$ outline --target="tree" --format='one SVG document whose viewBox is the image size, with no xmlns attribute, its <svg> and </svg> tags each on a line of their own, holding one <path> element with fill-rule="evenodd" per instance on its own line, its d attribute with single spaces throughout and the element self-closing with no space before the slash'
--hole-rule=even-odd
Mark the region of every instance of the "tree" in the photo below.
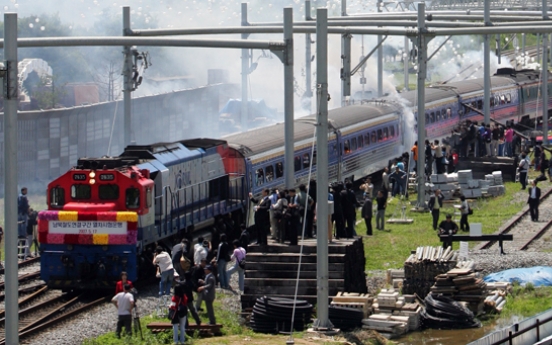
<svg viewBox="0 0 552 345">
<path fill-rule="evenodd" d="M 32 92 L 30 96 L 37 100 L 39 108 L 42 109 L 51 109 L 56 107 L 60 103 L 67 94 L 65 87 L 68 83 L 58 84 L 59 81 L 57 76 L 45 75 L 44 76 L 40 76 L 37 85 Z"/>
</svg>

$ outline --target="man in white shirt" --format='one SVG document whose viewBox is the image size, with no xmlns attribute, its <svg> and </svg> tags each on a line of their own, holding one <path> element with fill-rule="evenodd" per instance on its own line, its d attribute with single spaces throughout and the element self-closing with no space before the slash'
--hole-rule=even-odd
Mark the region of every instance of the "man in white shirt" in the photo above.
<svg viewBox="0 0 552 345">
<path fill-rule="evenodd" d="M 130 284 L 124 284 L 123 287 L 124 291 L 119 293 L 113 297 L 112 302 L 118 309 L 118 320 L 117 324 L 116 333 L 117 338 L 120 338 L 121 331 L 123 326 L 125 327 L 125 331 L 128 336 L 132 336 L 131 325 L 132 317 L 131 313 L 134 306 L 134 299 L 132 293 L 130 293 Z"/>
<path fill-rule="evenodd" d="M 195 266 L 200 264 L 202 260 L 206 260 L 208 255 L 208 251 L 209 243 L 208 241 L 203 241 L 203 244 L 196 249 L 194 253 L 194 262 Z"/>
<path fill-rule="evenodd" d="M 158 265 L 161 276 L 159 295 L 170 295 L 170 290 L 174 277 L 174 270 L 171 256 L 167 252 L 163 251 L 162 247 L 156 247 L 156 253 L 153 260 L 153 264 Z"/>
</svg>

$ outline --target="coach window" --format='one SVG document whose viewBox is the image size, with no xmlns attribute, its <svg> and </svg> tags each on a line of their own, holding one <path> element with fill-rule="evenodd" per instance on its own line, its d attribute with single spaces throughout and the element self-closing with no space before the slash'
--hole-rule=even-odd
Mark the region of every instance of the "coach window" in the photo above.
<svg viewBox="0 0 552 345">
<path fill-rule="evenodd" d="M 430 117 L 429 113 L 426 113 L 426 124 L 429 124 L 430 122 Z"/>
<path fill-rule="evenodd" d="M 103 185 L 99 185 L 99 190 L 98 188 L 99 195 L 99 199 L 102 200 L 115 200 L 119 199 L 119 186 L 115 184 L 101 184 Z"/>
<path fill-rule="evenodd" d="M 256 185 L 259 186 L 263 185 L 264 183 L 264 172 L 262 168 L 260 168 L 256 170 L 256 175 L 255 173 L 256 179 Z"/>
<path fill-rule="evenodd" d="M 299 156 L 295 156 L 294 163 L 294 168 L 295 172 L 297 172 L 301 170 L 301 157 Z"/>
<path fill-rule="evenodd" d="M 477 107 L 479 110 L 483 109 L 483 100 L 478 100 L 477 103 Z"/>
<path fill-rule="evenodd" d="M 506 103 L 511 103 L 511 95 L 510 94 L 506 94 Z"/>
<path fill-rule="evenodd" d="M 364 142 L 367 147 L 370 143 L 370 138 L 369 134 L 365 134 L 364 138 Z"/>
<path fill-rule="evenodd" d="M 139 208 L 140 202 L 140 193 L 139 189 L 131 187 L 126 190 L 126 207 L 129 209 L 134 209 Z"/>
<path fill-rule="evenodd" d="M 349 140 L 346 140 L 344 144 L 344 154 L 349 154 L 351 152 L 350 148 L 350 144 Z"/>
<path fill-rule="evenodd" d="M 383 140 L 387 140 L 388 138 L 388 128 L 386 127 L 384 128 L 383 129 Z"/>
<path fill-rule="evenodd" d="M 452 109 L 450 108 L 448 108 L 446 109 L 447 119 L 451 119 L 452 117 Z"/>
<path fill-rule="evenodd" d="M 146 196 L 147 208 L 151 208 L 152 206 L 152 190 L 151 188 L 147 188 L 146 191 Z"/>
<path fill-rule="evenodd" d="M 441 114 L 440 110 L 437 110 L 435 113 L 435 118 L 436 122 L 442 121 L 441 120 Z"/>
<path fill-rule="evenodd" d="M 496 95 L 494 97 L 494 102 L 495 106 L 498 106 L 500 104 L 499 97 L 500 96 Z"/>
<path fill-rule="evenodd" d="M 276 164 L 276 178 L 280 178 L 283 177 L 284 171 L 283 164 L 284 163 L 280 162 Z"/>
<path fill-rule="evenodd" d="M 316 160 L 317 154 L 316 149 L 313 153 L 312 160 L 312 166 L 315 166 L 316 164 L 317 158 Z"/>
<path fill-rule="evenodd" d="M 376 143 L 377 141 L 377 136 L 375 131 L 372 131 L 371 134 L 371 143 Z"/>
<path fill-rule="evenodd" d="M 490 98 L 490 107 L 494 107 L 495 105 L 495 99 L 492 95 Z"/>
<path fill-rule="evenodd" d="M 351 141 L 351 151 L 353 151 L 353 152 L 357 150 L 357 140 L 356 138 L 352 138 Z"/>
<path fill-rule="evenodd" d="M 270 165 L 265 167 L 266 177 L 266 182 L 269 182 L 273 180 L 274 176 L 274 169 L 272 165 Z"/>
<path fill-rule="evenodd" d="M 383 133 L 382 129 L 378 129 L 377 134 L 378 138 L 378 142 L 384 141 L 383 140 Z"/>
<path fill-rule="evenodd" d="M 389 137 L 391 138 L 395 137 L 395 130 L 394 126 L 390 126 L 389 129 L 389 134 L 390 132 Z"/>
<path fill-rule="evenodd" d="M 305 153 L 304 155 L 303 153 L 303 167 L 307 169 L 310 167 L 310 155 L 309 153 Z"/>
<path fill-rule="evenodd" d="M 87 184 L 87 185 L 82 184 L 78 184 L 76 185 L 72 185 L 71 188 L 71 198 L 77 200 L 91 199 L 91 186 Z"/>
<path fill-rule="evenodd" d="M 56 207 L 57 206 L 63 206 L 65 203 L 64 197 L 65 197 L 64 193 L 64 189 L 61 187 L 53 187 L 50 191 L 50 206 Z"/>
<path fill-rule="evenodd" d="M 435 114 L 436 113 L 432 112 L 430 114 L 430 123 L 434 123 L 435 121 Z"/>
<path fill-rule="evenodd" d="M 359 136 L 358 137 L 358 147 L 359 149 L 363 147 L 364 145 L 363 140 L 363 136 L 361 135 Z"/>
</svg>

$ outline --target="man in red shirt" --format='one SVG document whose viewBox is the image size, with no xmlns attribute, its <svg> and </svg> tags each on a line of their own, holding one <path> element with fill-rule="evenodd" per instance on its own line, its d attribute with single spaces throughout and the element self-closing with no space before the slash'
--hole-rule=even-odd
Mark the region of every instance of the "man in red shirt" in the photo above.
<svg viewBox="0 0 552 345">
<path fill-rule="evenodd" d="M 116 287 L 115 295 L 117 295 L 119 293 L 124 291 L 124 284 L 129 284 L 131 290 L 132 289 L 134 288 L 132 283 L 131 281 L 127 279 L 127 273 L 124 271 L 122 271 L 121 274 L 121 280 L 117 282 Z"/>
</svg>

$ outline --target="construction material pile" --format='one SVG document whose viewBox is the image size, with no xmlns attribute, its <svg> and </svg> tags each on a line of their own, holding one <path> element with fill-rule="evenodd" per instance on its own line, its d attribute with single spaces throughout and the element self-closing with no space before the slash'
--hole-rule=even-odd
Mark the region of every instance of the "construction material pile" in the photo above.
<svg viewBox="0 0 552 345">
<path fill-rule="evenodd" d="M 501 171 L 495 171 L 491 174 L 485 175 L 485 180 L 474 179 L 473 176 L 472 170 L 461 170 L 456 173 L 446 174 L 432 174 L 430 177 L 430 183 L 425 184 L 427 189 L 433 192 L 437 189 L 441 190 L 442 194 L 446 200 L 452 199 L 460 194 L 464 195 L 467 199 L 481 197 L 485 195 L 496 196 L 504 194 L 505 190 Z"/>
<path fill-rule="evenodd" d="M 482 326 L 479 320 L 475 319 L 473 312 L 467 308 L 464 304 L 444 295 L 438 294 L 428 294 L 424 300 L 425 306 L 422 310 L 420 315 L 423 328 L 452 329 L 474 328 Z"/>
<path fill-rule="evenodd" d="M 491 313 L 489 312 L 501 313 L 506 303 L 506 298 L 507 294 L 511 292 L 512 287 L 509 282 L 488 282 L 487 285 L 487 296 L 484 302 L 484 308 L 486 312 Z"/>
<path fill-rule="evenodd" d="M 486 283 L 473 271 L 473 262 L 465 262 L 461 264 L 465 266 L 462 268 L 455 268 L 443 274 L 436 276 L 436 281 L 435 285 L 431 287 L 430 295 L 434 298 L 437 296 L 444 296 L 449 297 L 453 300 L 460 302 L 464 302 L 464 305 L 470 309 L 473 313 L 478 314 L 483 311 L 483 303 L 487 295 Z"/>
<path fill-rule="evenodd" d="M 420 326 L 420 315 L 421 309 L 414 296 L 410 295 L 399 296 L 399 293 L 393 289 L 383 289 L 374 300 L 373 307 L 374 314 L 370 315 L 367 319 L 362 320 L 363 328 L 377 331 L 381 333 L 389 339 L 402 335 L 410 331 L 417 330 Z"/>
<path fill-rule="evenodd" d="M 458 252 L 453 250 L 449 246 L 446 250 L 441 247 L 418 247 L 415 254 L 411 254 L 404 264 L 404 278 L 402 290 L 403 294 L 415 294 L 423 298 L 430 292 L 430 288 L 435 284 L 435 277 L 439 275 L 447 272 L 456 266 L 456 261 L 458 256 Z"/>
<path fill-rule="evenodd" d="M 340 292 L 332 298 L 332 301 L 329 307 L 329 318 L 333 325 L 343 331 L 346 331 L 362 327 L 362 319 L 369 317 L 372 311 L 372 305 L 373 299 L 369 294 L 359 293 L 352 293 Z"/>
<path fill-rule="evenodd" d="M 283 298 L 268 297 L 264 296 L 256 300 L 250 322 L 250 326 L 255 332 L 276 334 L 282 332 L 290 332 L 293 308 L 295 303 L 295 314 L 293 328 L 296 331 L 303 331 L 311 319 L 313 306 L 306 301 Z"/>
</svg>

